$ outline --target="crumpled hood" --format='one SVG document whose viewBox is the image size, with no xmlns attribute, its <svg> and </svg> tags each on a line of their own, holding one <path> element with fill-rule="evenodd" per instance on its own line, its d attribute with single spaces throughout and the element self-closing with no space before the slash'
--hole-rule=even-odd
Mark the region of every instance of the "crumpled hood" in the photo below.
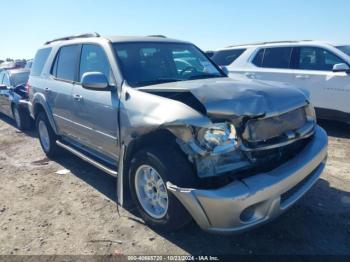
<svg viewBox="0 0 350 262">
<path fill-rule="evenodd" d="M 221 117 L 274 115 L 290 111 L 308 103 L 308 98 L 306 93 L 299 89 L 294 87 L 289 87 L 282 83 L 276 83 L 253 80 L 244 80 L 240 79 L 239 81 L 228 78 L 215 78 L 211 79 L 175 82 L 137 88 L 140 90 L 155 94 L 160 93 L 189 92 L 202 103 L 206 110 L 208 116 Z"/>
</svg>

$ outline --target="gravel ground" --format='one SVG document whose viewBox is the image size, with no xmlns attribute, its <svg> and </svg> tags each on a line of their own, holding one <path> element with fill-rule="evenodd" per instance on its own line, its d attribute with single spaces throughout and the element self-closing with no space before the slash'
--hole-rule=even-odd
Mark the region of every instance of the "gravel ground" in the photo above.
<svg viewBox="0 0 350 262">
<path fill-rule="evenodd" d="M 333 122 L 319 122 L 329 133 L 329 157 L 326 169 L 321 178 L 307 195 L 286 213 L 269 224 L 243 234 L 228 236 L 211 235 L 200 230 L 194 222 L 181 231 L 175 233 L 161 234 L 150 229 L 134 214 L 134 210 L 119 209 L 119 215 L 115 201 L 115 179 L 67 153 L 55 161 L 48 160 L 42 152 L 34 131 L 23 133 L 16 130 L 13 121 L 0 115 L 0 255 L 13 254 L 31 255 L 44 254 L 198 254 L 350 254 L 350 126 Z M 69 174 L 59 174 L 55 172 L 65 169 L 70 170 Z"/>
</svg>

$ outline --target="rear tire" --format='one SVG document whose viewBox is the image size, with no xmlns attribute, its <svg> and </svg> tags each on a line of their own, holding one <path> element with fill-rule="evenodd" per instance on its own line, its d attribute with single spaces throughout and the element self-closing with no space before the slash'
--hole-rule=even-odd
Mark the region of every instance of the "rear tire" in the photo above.
<svg viewBox="0 0 350 262">
<path fill-rule="evenodd" d="M 57 156 L 59 149 L 56 143 L 57 137 L 45 113 L 43 112 L 42 112 L 37 116 L 36 121 L 36 128 L 39 136 L 39 140 L 42 148 L 46 155 L 50 158 Z"/>
<path fill-rule="evenodd" d="M 146 223 L 157 230 L 166 231 L 173 231 L 182 228 L 192 220 L 191 216 L 177 198 L 166 187 L 166 182 L 169 181 L 177 186 L 194 187 L 197 183 L 197 178 L 189 162 L 178 149 L 170 147 L 157 147 L 145 149 L 137 153 L 132 160 L 130 165 L 129 182 L 131 196 L 140 214 Z M 148 178 L 153 176 L 157 178 L 149 180 Z M 160 184 L 159 188 L 156 187 Z"/>
<path fill-rule="evenodd" d="M 16 125 L 17 128 L 22 131 L 26 130 L 30 128 L 32 122 L 28 112 L 22 108 L 21 108 L 17 105 L 13 105 L 12 109 L 13 117 L 15 121 Z"/>
</svg>

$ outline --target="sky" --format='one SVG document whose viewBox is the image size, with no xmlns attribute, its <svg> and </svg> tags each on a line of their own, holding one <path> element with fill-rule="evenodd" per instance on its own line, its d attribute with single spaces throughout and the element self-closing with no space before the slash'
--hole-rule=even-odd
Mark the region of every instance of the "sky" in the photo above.
<svg viewBox="0 0 350 262">
<path fill-rule="evenodd" d="M 298 40 L 305 39 L 324 40 L 341 43 L 350 43 L 349 27 L 350 23 L 350 1 L 346 0 L 259 0 L 168 0 L 44 0 L 6 0 L 1 2 L 0 59 L 11 58 L 33 58 L 37 49 L 50 39 L 74 34 L 90 32 L 97 32 L 102 35 L 141 35 L 162 34 L 168 37 L 184 40 L 192 42 L 204 50 L 212 50 L 234 44 L 280 40 Z"/>
</svg>

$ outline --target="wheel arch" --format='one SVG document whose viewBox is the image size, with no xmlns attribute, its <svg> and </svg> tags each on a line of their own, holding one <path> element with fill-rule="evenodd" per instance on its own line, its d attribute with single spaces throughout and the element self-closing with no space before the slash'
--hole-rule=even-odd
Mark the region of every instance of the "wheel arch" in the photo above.
<svg viewBox="0 0 350 262">
<path fill-rule="evenodd" d="M 33 114 L 35 121 L 40 112 L 44 112 L 46 115 L 50 123 L 50 124 L 56 135 L 58 134 L 55 122 L 54 121 L 51 111 L 48 106 L 47 103 L 42 101 L 42 99 L 35 99 L 33 105 Z"/>
<path fill-rule="evenodd" d="M 149 133 L 143 135 L 131 141 L 126 147 L 124 156 L 123 177 L 126 179 L 123 179 L 123 194 L 124 198 L 129 199 L 130 195 L 130 191 L 129 184 L 130 167 L 131 161 L 137 152 L 146 148 L 154 146 L 167 146 L 178 149 L 179 153 L 187 157 L 180 147 L 176 142 L 177 137 L 170 131 L 166 128 L 162 128 L 153 131 Z"/>
</svg>

